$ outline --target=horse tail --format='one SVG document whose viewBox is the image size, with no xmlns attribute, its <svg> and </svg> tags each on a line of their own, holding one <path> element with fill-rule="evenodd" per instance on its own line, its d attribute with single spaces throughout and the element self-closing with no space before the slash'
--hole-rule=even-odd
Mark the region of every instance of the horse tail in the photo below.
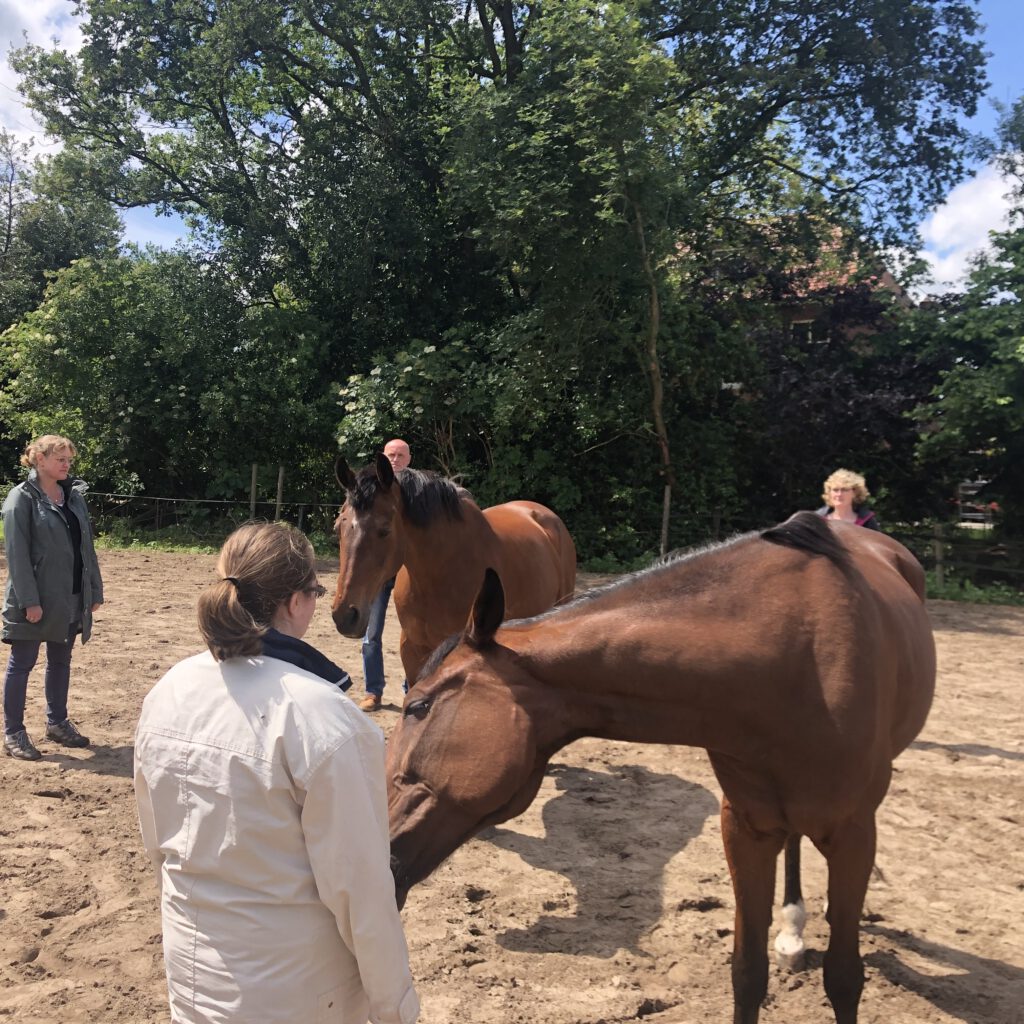
<svg viewBox="0 0 1024 1024">
<path fill-rule="evenodd" d="M 850 556 L 847 550 L 839 541 L 824 519 L 815 513 L 808 511 L 799 511 L 781 524 L 761 531 L 760 538 L 778 545 L 825 556 L 841 567 L 848 567 L 850 563 Z"/>
</svg>

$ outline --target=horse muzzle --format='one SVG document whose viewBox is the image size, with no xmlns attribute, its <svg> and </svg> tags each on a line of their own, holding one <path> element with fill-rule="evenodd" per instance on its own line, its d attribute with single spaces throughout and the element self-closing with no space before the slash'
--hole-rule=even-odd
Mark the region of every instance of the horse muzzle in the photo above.
<svg viewBox="0 0 1024 1024">
<path fill-rule="evenodd" d="M 411 885 L 406 879 L 405 873 L 400 861 L 393 854 L 390 859 L 390 866 L 394 881 L 395 887 L 395 897 L 398 910 L 401 911 L 404 907 Z"/>
<path fill-rule="evenodd" d="M 332 617 L 338 631 L 341 635 L 352 638 L 362 637 L 366 631 L 369 615 L 356 606 L 350 605 L 342 605 L 332 610 Z"/>
</svg>

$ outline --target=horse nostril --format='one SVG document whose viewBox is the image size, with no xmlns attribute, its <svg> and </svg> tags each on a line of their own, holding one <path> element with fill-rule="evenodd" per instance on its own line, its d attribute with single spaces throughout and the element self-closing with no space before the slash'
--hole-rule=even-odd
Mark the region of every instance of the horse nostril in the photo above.
<svg viewBox="0 0 1024 1024">
<path fill-rule="evenodd" d="M 340 608 L 334 611 L 333 617 L 338 628 L 342 633 L 352 628 L 358 619 L 359 613 L 357 608 L 351 605 L 346 608 Z"/>
</svg>

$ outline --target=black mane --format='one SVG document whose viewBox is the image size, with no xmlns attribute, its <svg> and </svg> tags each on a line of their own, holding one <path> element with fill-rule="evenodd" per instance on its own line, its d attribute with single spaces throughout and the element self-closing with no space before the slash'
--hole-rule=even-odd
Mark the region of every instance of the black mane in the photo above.
<svg viewBox="0 0 1024 1024">
<path fill-rule="evenodd" d="M 824 555 L 841 567 L 847 566 L 850 560 L 848 551 L 838 540 L 824 519 L 815 513 L 806 510 L 796 513 L 783 523 L 760 532 L 761 538 L 772 543 L 811 553 Z"/>
<path fill-rule="evenodd" d="M 415 526 L 425 527 L 441 516 L 454 520 L 462 520 L 461 501 L 465 498 L 472 500 L 472 495 L 458 484 L 433 472 L 407 468 L 394 475 L 402 495 L 404 516 Z M 360 512 L 369 510 L 373 505 L 380 488 L 375 466 L 367 466 L 357 474 L 355 487 L 350 491 L 348 496 L 354 510 Z"/>
<path fill-rule="evenodd" d="M 429 677 L 441 664 L 445 659 L 459 644 L 463 638 L 463 633 L 458 632 L 451 635 L 441 642 L 431 654 L 421 669 L 416 681 Z"/>
</svg>

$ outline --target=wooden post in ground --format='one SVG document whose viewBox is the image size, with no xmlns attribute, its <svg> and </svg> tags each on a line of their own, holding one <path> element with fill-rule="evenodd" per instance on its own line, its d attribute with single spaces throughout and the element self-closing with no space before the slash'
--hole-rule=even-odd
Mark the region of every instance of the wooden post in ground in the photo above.
<svg viewBox="0 0 1024 1024">
<path fill-rule="evenodd" d="M 944 584 L 944 554 L 942 538 L 942 528 L 940 524 L 936 524 L 934 530 L 933 551 L 935 567 L 935 575 L 936 587 L 941 588 Z"/>
<path fill-rule="evenodd" d="M 281 519 L 281 510 L 283 494 L 284 478 L 284 465 L 279 463 L 275 514 L 275 520 Z"/>
<path fill-rule="evenodd" d="M 250 505 L 250 519 L 255 519 L 258 464 L 253 462 L 251 472 Z"/>
</svg>

